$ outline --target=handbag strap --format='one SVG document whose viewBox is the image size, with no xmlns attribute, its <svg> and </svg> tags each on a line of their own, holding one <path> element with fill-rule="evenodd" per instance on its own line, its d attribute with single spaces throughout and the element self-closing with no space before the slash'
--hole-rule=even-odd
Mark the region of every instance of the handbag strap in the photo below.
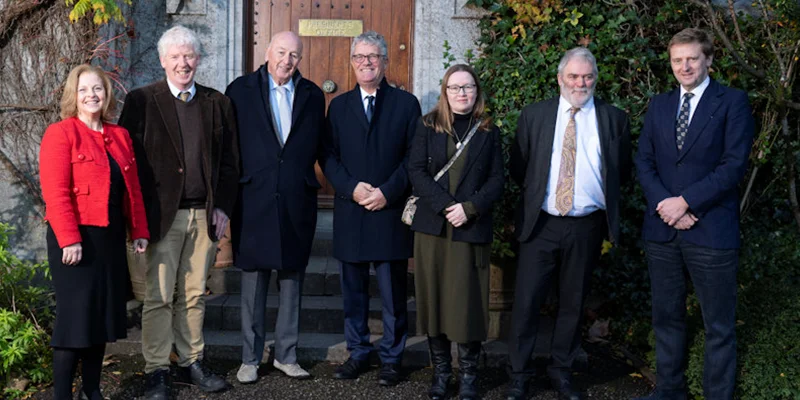
<svg viewBox="0 0 800 400">
<path fill-rule="evenodd" d="M 456 160 L 461 154 L 481 124 L 481 120 L 477 122 L 468 133 L 466 139 L 462 142 L 462 146 L 457 149 L 456 153 L 452 156 L 448 162 L 434 177 L 434 181 L 438 181 L 449 169 L 453 165 Z"/>
</svg>

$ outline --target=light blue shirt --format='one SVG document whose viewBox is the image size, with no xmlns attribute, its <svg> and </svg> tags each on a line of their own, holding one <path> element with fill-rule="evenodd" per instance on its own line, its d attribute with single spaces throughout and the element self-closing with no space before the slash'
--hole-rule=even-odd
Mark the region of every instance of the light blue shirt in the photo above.
<svg viewBox="0 0 800 400">
<path fill-rule="evenodd" d="M 573 208 L 566 215 L 575 217 L 584 216 L 600 209 L 605 209 L 606 205 L 602 177 L 602 153 L 595 106 L 593 96 L 575 115 L 576 137 L 576 157 Z M 552 149 L 550 169 L 544 203 L 542 209 L 549 214 L 556 216 L 561 215 L 556 207 L 556 190 L 559 176 L 564 136 L 570 117 L 570 109 L 572 105 L 564 98 L 560 96 L 556 124 Z"/>
<path fill-rule="evenodd" d="M 278 85 L 274 80 L 271 75 L 268 74 L 270 78 L 269 81 L 269 96 L 272 113 L 277 126 L 278 134 L 282 131 L 281 123 L 280 119 L 279 102 L 283 100 L 281 97 L 282 93 L 277 90 L 278 86 L 286 87 L 289 98 L 289 104 L 293 104 L 295 88 L 292 79 L 283 85 Z"/>
<path fill-rule="evenodd" d="M 689 91 L 695 95 L 689 100 L 690 106 L 689 118 L 686 124 L 690 124 L 694 113 L 704 92 L 710 83 L 710 78 L 707 76 L 703 82 L 694 89 Z M 690 92 L 685 90 L 683 86 L 680 86 L 680 98 L 678 106 L 678 111 L 676 115 L 676 120 L 680 114 L 680 108 L 682 107 L 684 95 L 685 93 Z"/>
<path fill-rule="evenodd" d="M 170 91 L 175 98 L 179 98 L 179 94 L 182 92 L 187 91 L 189 92 L 189 96 L 187 102 L 192 100 L 196 93 L 196 88 L 194 80 L 188 90 L 180 90 L 167 79 L 166 80 Z"/>
</svg>

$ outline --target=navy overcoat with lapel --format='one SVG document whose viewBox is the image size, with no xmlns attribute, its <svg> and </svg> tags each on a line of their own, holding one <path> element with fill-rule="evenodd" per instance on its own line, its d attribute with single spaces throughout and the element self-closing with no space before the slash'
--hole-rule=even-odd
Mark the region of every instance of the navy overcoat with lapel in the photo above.
<svg viewBox="0 0 800 400">
<path fill-rule="evenodd" d="M 516 137 L 511 152 L 510 175 L 522 188 L 523 194 L 520 205 L 516 211 L 516 222 L 515 233 L 519 241 L 524 242 L 530 238 L 544 203 L 549 177 L 559 101 L 558 97 L 529 105 L 524 108 L 519 118 Z M 618 244 L 620 230 L 619 226 L 621 187 L 629 181 L 631 176 L 631 163 L 630 125 L 627 113 L 594 96 L 595 109 L 601 148 L 601 155 L 603 186 L 606 203 L 606 213 L 609 240 Z"/>
<path fill-rule="evenodd" d="M 447 222 L 445 218 L 446 208 L 453 203 L 471 202 L 478 214 L 477 218 L 469 219 L 466 224 L 454 229 L 452 240 L 473 243 L 492 243 L 492 205 L 502 196 L 504 184 L 503 159 L 499 129 L 493 124 L 487 132 L 480 129 L 476 131 L 465 150 L 460 156 L 467 158 L 454 195 L 450 195 L 449 170 L 437 181 L 433 181 L 435 176 L 449 161 L 447 154 L 447 141 L 452 139 L 447 133 L 437 133 L 434 128 L 426 127 L 420 117 L 412 148 L 408 168 L 414 194 L 418 196 L 417 209 L 411 228 L 415 231 L 438 236 L 444 235 Z"/>
<path fill-rule="evenodd" d="M 175 218 L 183 192 L 185 160 L 183 155 L 182 138 L 175 105 L 175 98 L 170 91 L 167 81 L 163 80 L 132 91 L 127 94 L 118 124 L 126 128 L 131 136 L 139 166 L 138 170 L 152 244 L 159 241 L 168 231 Z M 220 208 L 227 216 L 231 216 L 236 198 L 236 184 L 239 174 L 236 123 L 230 100 L 218 91 L 201 85 L 195 82 L 196 92 L 194 101 L 199 102 L 203 118 L 201 152 L 204 181 L 207 189 L 206 212 L 210 216 L 214 208 Z M 213 240 L 217 240 L 213 225 L 208 223 L 208 235 Z"/>
<path fill-rule="evenodd" d="M 651 100 L 639 140 L 639 149 L 636 159 L 639 180 L 647 200 L 647 208 L 644 219 L 643 236 L 646 241 L 667 242 L 674 238 L 678 231 L 663 222 L 655 209 L 659 202 L 669 197 L 682 196 L 699 220 L 691 229 L 681 232 L 681 237 L 689 243 L 716 249 L 738 248 L 740 244 L 739 223 L 738 185 L 746 171 L 754 133 L 754 122 L 746 92 L 729 88 L 711 79 L 693 114 L 682 151 L 677 150 L 675 128 L 680 97 L 680 88 L 656 96 Z"/>
<path fill-rule="evenodd" d="M 307 266 L 316 227 L 317 211 L 317 192 L 320 187 L 315 175 L 314 165 L 321 153 L 320 139 L 324 128 L 325 101 L 323 93 L 314 83 L 303 78 L 296 72 L 293 78 L 295 89 L 290 133 L 283 147 L 279 142 L 269 100 L 269 76 L 265 65 L 258 70 L 237 79 L 228 86 L 226 93 L 233 102 L 240 133 L 241 174 L 238 200 L 232 220 L 232 241 L 235 265 L 246 271 L 265 269 L 303 269 Z"/>
<path fill-rule="evenodd" d="M 405 201 L 410 194 L 410 187 L 406 166 L 417 120 L 422 113 L 416 96 L 402 90 L 393 88 L 384 80 L 379 87 L 375 102 L 375 111 L 371 123 L 367 122 L 359 86 L 335 98 L 330 103 L 327 118 L 325 175 L 336 191 L 334 203 L 334 256 L 341 261 L 350 262 L 385 261 L 406 259 L 412 256 L 412 232 L 400 220 Z M 368 211 L 352 199 L 352 193 L 360 180 L 380 189 L 388 201 L 381 211 Z"/>
</svg>

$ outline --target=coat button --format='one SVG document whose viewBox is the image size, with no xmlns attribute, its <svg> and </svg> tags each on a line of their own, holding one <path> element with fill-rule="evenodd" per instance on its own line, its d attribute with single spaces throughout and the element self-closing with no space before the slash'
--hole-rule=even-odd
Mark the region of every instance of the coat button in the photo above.
<svg viewBox="0 0 800 400">
<path fill-rule="evenodd" d="M 111 142 L 111 139 L 109 138 L 105 138 L 104 141 L 106 144 L 107 144 Z"/>
<path fill-rule="evenodd" d="M 128 172 L 130 168 L 129 166 L 126 166 L 122 169 L 126 172 Z"/>
<path fill-rule="evenodd" d="M 183 168 L 180 168 L 176 171 L 180 174 L 183 174 L 184 170 Z"/>
<path fill-rule="evenodd" d="M 78 187 L 74 187 L 73 190 L 73 192 L 77 194 L 78 192 L 79 194 L 79 189 Z"/>
<path fill-rule="evenodd" d="M 79 154 L 77 158 L 80 160 L 84 160 L 85 159 L 85 155 L 81 154 Z"/>
</svg>

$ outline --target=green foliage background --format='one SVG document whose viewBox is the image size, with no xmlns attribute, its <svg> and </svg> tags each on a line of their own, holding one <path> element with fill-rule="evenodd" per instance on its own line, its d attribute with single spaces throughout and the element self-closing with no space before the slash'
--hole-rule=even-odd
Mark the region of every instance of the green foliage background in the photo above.
<svg viewBox="0 0 800 400">
<path fill-rule="evenodd" d="M 54 302 L 51 290 L 47 286 L 50 276 L 47 264 L 36 264 L 20 260 L 9 250 L 8 239 L 14 230 L 7 224 L 0 222 L 0 398 L 20 398 L 37 389 L 31 386 L 24 391 L 16 390 L 6 387 L 9 380 L 17 378 L 27 379 L 36 384 L 50 383 L 52 377 L 52 353 L 49 344 Z"/>
<path fill-rule="evenodd" d="M 742 218 L 743 245 L 739 273 L 739 396 L 749 399 L 800 399 L 800 253 L 798 227 L 793 220 L 789 197 L 790 181 L 787 167 L 797 164 L 799 119 L 782 105 L 784 100 L 796 100 L 796 69 L 785 86 L 770 44 L 775 44 L 786 60 L 785 48 L 800 42 L 798 2 L 768 1 L 769 19 L 740 15 L 737 19 L 745 45 L 738 49 L 745 59 L 767 72 L 763 79 L 747 73 L 718 40 L 711 77 L 725 84 L 748 91 L 758 127 L 757 138 L 750 161 L 758 168 Z M 640 1 L 474 0 L 470 3 L 487 9 L 492 13 L 481 21 L 480 55 L 474 63 L 488 95 L 488 109 L 502 132 L 506 150 L 514 138 L 518 116 L 524 105 L 558 95 L 557 64 L 565 51 L 579 45 L 588 47 L 598 59 L 599 71 L 596 95 L 629 113 L 635 145 L 650 97 L 677 87 L 668 62 L 666 46 L 673 34 L 687 27 L 699 27 L 712 31 L 706 10 L 689 1 L 669 0 Z M 633 184 L 623 192 L 622 244 L 603 253 L 602 266 L 596 270 L 593 289 L 609 300 L 600 312 L 611 319 L 614 335 L 652 357 L 650 334 L 650 302 L 649 279 L 640 237 L 641 218 L 646 207 L 638 184 Z M 513 211 L 517 205 L 519 189 L 511 182 L 496 212 L 495 258 L 513 254 Z M 703 330 L 699 304 L 692 299 L 687 302 L 690 316 L 691 359 L 688 372 L 691 394 L 702 397 Z M 731 21 L 723 21 L 722 28 L 732 37 L 737 37 Z M 787 115 L 788 135 L 779 129 L 782 116 Z M 748 178 L 755 173 L 751 166 Z"/>
</svg>

